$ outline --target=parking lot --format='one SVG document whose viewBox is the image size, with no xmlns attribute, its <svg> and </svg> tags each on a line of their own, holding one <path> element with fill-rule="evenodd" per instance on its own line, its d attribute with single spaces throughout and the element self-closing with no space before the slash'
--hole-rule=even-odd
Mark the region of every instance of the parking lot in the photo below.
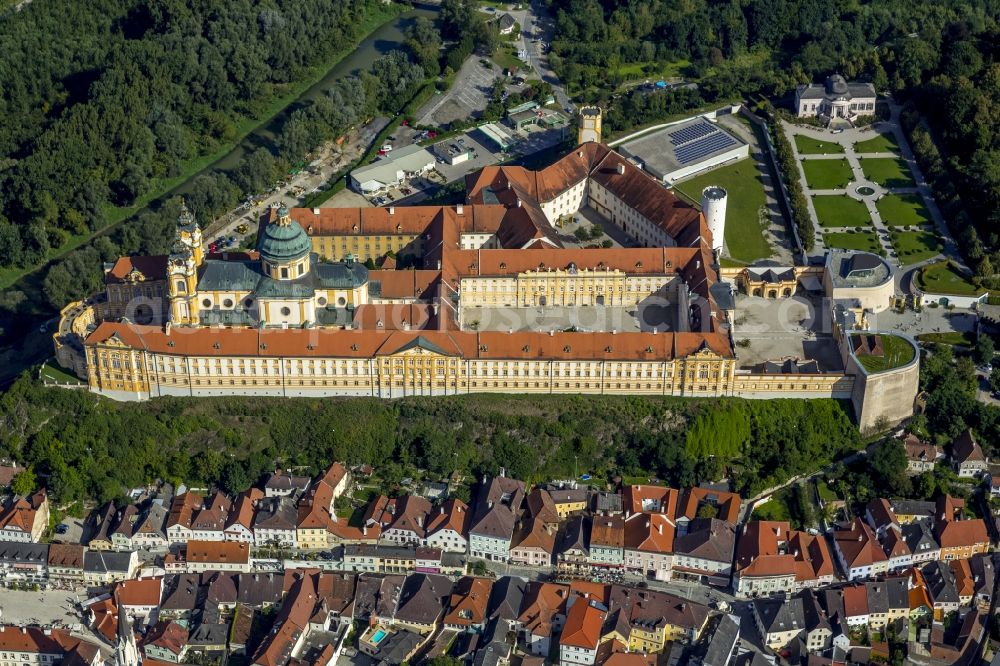
<svg viewBox="0 0 1000 666">
<path fill-rule="evenodd" d="M 417 114 L 417 125 L 446 127 L 452 122 L 473 117 L 477 118 L 486 107 L 488 103 L 494 80 L 503 74 L 500 68 L 487 60 L 488 66 L 484 65 L 478 57 L 473 56 L 468 58 L 458 72 L 450 89 L 446 92 L 431 99 Z"/>
</svg>

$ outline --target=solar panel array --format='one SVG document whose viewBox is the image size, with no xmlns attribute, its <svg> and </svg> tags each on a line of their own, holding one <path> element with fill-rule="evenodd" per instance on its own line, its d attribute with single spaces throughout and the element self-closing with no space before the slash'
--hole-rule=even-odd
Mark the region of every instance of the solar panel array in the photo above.
<svg viewBox="0 0 1000 666">
<path fill-rule="evenodd" d="M 717 128 L 707 122 L 704 122 L 684 127 L 669 133 L 673 145 L 678 146 L 708 135 L 717 131 Z"/>
<path fill-rule="evenodd" d="M 720 132 L 716 132 L 704 138 L 686 144 L 676 149 L 675 154 L 678 162 L 682 164 L 687 164 L 701 159 L 717 151 L 737 144 L 737 141 L 725 133 Z"/>
<path fill-rule="evenodd" d="M 669 133 L 671 143 L 675 146 L 675 156 L 678 163 L 685 164 L 698 161 L 715 152 L 739 144 L 736 140 L 705 120 L 696 124 L 684 127 Z"/>
</svg>

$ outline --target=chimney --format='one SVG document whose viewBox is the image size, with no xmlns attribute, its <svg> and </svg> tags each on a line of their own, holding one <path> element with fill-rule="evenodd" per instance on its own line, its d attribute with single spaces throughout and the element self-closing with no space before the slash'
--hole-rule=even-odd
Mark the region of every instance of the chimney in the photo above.
<svg viewBox="0 0 1000 666">
<path fill-rule="evenodd" d="M 439 513 L 440 515 L 444 515 L 444 509 L 443 505 L 439 507 Z"/>
<path fill-rule="evenodd" d="M 390 215 L 394 215 L 395 211 L 395 207 L 394 206 L 390 206 L 388 209 L 388 214 Z"/>
<path fill-rule="evenodd" d="M 312 207 L 312 212 L 314 215 L 318 215 L 320 214 L 320 210 L 318 207 L 314 207 L 313 209 Z"/>
<path fill-rule="evenodd" d="M 459 215 L 463 215 L 464 213 L 464 207 L 462 204 L 458 204 L 457 206 L 456 204 L 456 214 Z"/>
<path fill-rule="evenodd" d="M 700 269 L 700 260 L 696 260 L 696 269 Z"/>
<path fill-rule="evenodd" d="M 423 526 L 423 516 L 417 516 L 416 520 L 418 527 L 422 528 Z"/>
<path fill-rule="evenodd" d="M 520 208 L 522 207 L 522 201 L 519 197 L 517 200 L 517 207 Z"/>
<path fill-rule="evenodd" d="M 437 270 L 441 270 L 442 266 L 442 264 L 441 260 L 437 260 L 436 264 Z"/>
<path fill-rule="evenodd" d="M 624 164 L 619 164 L 617 168 L 617 173 L 620 175 L 624 175 L 625 171 L 625 169 Z"/>
<path fill-rule="evenodd" d="M 663 533 L 663 526 L 661 522 L 658 526 L 658 532 L 661 536 Z"/>
</svg>

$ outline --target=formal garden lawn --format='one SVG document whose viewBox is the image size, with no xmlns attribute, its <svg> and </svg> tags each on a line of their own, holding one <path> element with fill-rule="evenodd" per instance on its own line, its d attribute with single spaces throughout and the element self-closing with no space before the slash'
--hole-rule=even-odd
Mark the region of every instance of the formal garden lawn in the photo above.
<svg viewBox="0 0 1000 666">
<path fill-rule="evenodd" d="M 883 197 L 875 204 L 885 226 L 914 226 L 932 223 L 932 219 L 920 195 L 915 193 L 908 194 L 889 194 Z"/>
<path fill-rule="evenodd" d="M 921 268 L 916 277 L 916 283 L 919 289 L 925 292 L 934 293 L 960 295 L 979 295 L 983 290 L 975 285 L 949 261 L 941 261 Z"/>
<path fill-rule="evenodd" d="M 771 256 L 772 251 L 764 235 L 759 212 L 765 204 L 765 194 L 762 175 L 753 159 L 745 159 L 679 184 L 674 188 L 693 202 L 699 202 L 703 188 L 713 185 L 723 186 L 728 192 L 725 239 L 729 255 L 735 260 L 747 263 Z"/>
<path fill-rule="evenodd" d="M 862 231 L 858 232 L 836 232 L 826 233 L 822 236 L 826 247 L 850 250 L 857 250 L 869 252 L 877 254 L 882 254 L 882 249 L 874 232 L 870 231 Z"/>
<path fill-rule="evenodd" d="M 852 171 L 846 159 L 823 159 L 821 160 L 803 160 L 803 168 L 809 189 L 844 189 L 852 178 Z"/>
<path fill-rule="evenodd" d="M 854 151 L 858 153 L 881 153 L 888 152 L 899 153 L 899 147 L 894 134 L 890 132 L 885 134 L 880 134 L 871 139 L 855 143 L 853 147 Z"/>
<path fill-rule="evenodd" d="M 828 142 L 803 135 L 797 134 L 794 136 L 796 148 L 799 154 L 835 154 L 845 152 L 843 147 L 840 143 Z"/>
<path fill-rule="evenodd" d="M 913 346 L 905 339 L 891 335 L 879 335 L 874 337 L 881 340 L 883 353 L 879 355 L 857 355 L 858 360 L 868 372 L 881 372 L 904 366 L 914 359 L 915 353 Z"/>
<path fill-rule="evenodd" d="M 845 195 L 816 195 L 811 198 L 821 227 L 866 227 L 871 226 L 871 218 L 864 203 L 850 198 Z"/>
<path fill-rule="evenodd" d="M 932 231 L 928 230 L 912 231 L 900 231 L 892 230 L 890 234 L 890 240 L 902 264 L 907 265 L 927 260 L 943 252 L 944 245 L 940 238 Z"/>
<path fill-rule="evenodd" d="M 868 179 L 885 187 L 891 188 L 904 187 L 913 187 L 914 183 L 908 167 L 903 160 L 895 158 L 860 159 L 862 169 Z"/>
</svg>

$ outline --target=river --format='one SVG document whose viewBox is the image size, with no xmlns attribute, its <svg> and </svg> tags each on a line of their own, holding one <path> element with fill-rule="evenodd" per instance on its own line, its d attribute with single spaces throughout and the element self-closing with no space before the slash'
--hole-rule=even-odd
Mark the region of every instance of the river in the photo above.
<svg viewBox="0 0 1000 666">
<path fill-rule="evenodd" d="M 412 9 L 378 28 L 359 44 L 357 48 L 329 70 L 326 75 L 270 120 L 250 133 L 231 151 L 207 168 L 213 170 L 230 171 L 238 167 L 246 155 L 261 146 L 273 150 L 275 138 L 289 115 L 304 104 L 324 94 L 338 80 L 368 68 L 376 58 L 395 49 L 403 49 L 404 32 L 420 16 L 435 18 L 438 12 L 430 9 Z M 183 194 L 191 184 L 191 179 L 174 190 L 171 194 Z"/>
</svg>

